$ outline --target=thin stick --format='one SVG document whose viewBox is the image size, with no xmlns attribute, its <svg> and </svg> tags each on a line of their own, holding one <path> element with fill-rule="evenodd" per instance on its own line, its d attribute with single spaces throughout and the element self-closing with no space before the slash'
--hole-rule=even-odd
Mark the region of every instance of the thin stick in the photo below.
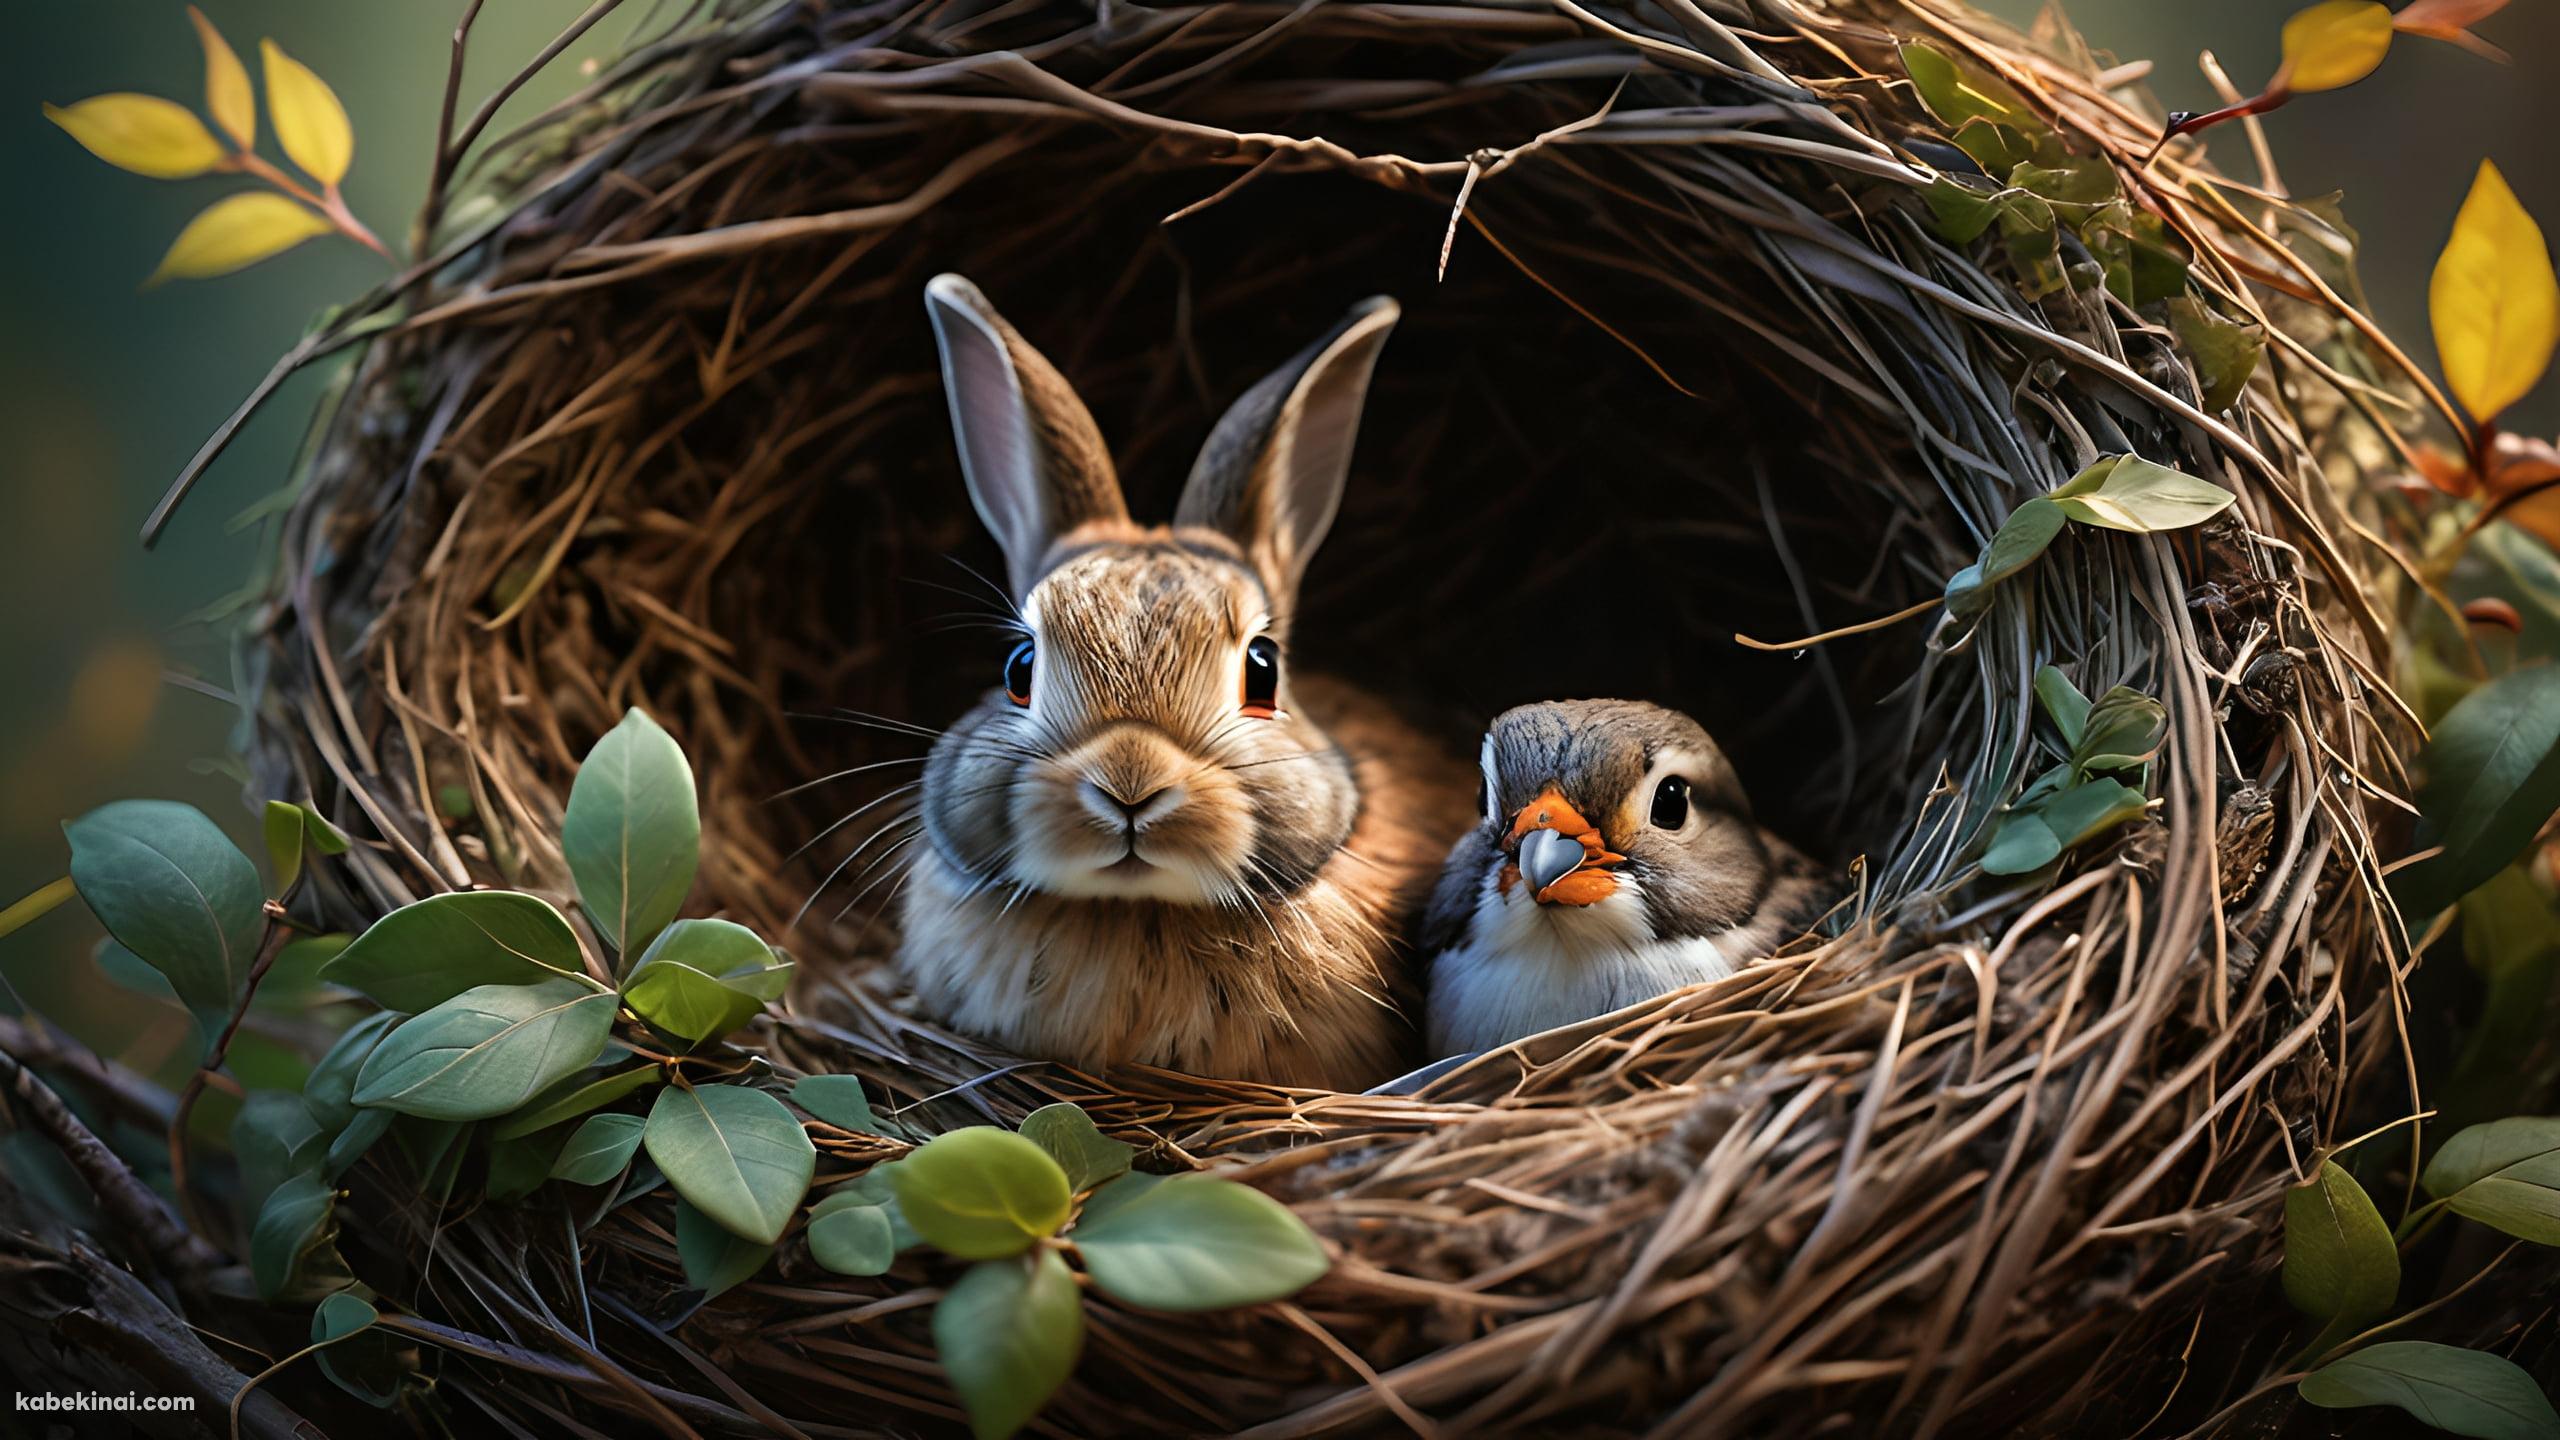
<svg viewBox="0 0 2560 1440">
<path fill-rule="evenodd" d="M 4 937 L 63 904 L 76 893 L 73 881 L 66 875 L 47 884 L 0 911 L 0 937 Z"/>
<path fill-rule="evenodd" d="M 267 924 L 258 956 L 228 1020 L 181 1093 L 168 1130 L 172 1190 L 191 1228 L 201 1233 L 205 1228 L 202 1216 L 196 1212 L 188 1183 L 186 1140 L 192 1110 L 215 1073 L 220 1070 L 259 986 L 294 930 L 284 920 L 282 904 L 270 898 L 264 905 Z"/>
<path fill-rule="evenodd" d="M 1941 597 L 1933 597 L 1889 615 L 1795 640 L 1782 642 L 1767 642 L 1737 632 L 1733 637 L 1736 642 L 1747 647 L 1768 652 L 1791 652 L 1808 648 L 1836 639 L 1881 629 L 1922 614 L 1945 603 Z"/>
<path fill-rule="evenodd" d="M 427 193 L 415 226 L 410 248 L 413 254 L 425 254 L 434 228 L 441 218 L 457 152 L 453 142 L 453 130 L 464 69 L 468 37 L 486 0 L 471 0 L 452 34 L 448 72 L 441 97 L 436 146 Z"/>
</svg>

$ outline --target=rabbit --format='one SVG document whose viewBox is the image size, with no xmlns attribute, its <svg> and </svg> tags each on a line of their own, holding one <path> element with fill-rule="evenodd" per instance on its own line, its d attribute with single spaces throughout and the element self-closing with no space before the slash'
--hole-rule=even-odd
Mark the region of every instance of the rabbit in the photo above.
<svg viewBox="0 0 2560 1440">
<path fill-rule="evenodd" d="M 1685 714 L 1641 701 L 1587 700 L 1522 705 L 1497 717 L 1482 742 L 1481 821 L 1454 849 L 1425 916 L 1420 945 L 1427 967 L 1429 1039 L 1435 1057 L 1487 1050 L 1541 1031 L 1601 1015 L 1683 986 L 1717 980 L 1806 930 L 1825 909 L 1826 879 L 1817 863 L 1756 822 L 1734 768 L 1704 729 Z"/>
<path fill-rule="evenodd" d="M 897 964 L 923 1010 L 962 1033 L 1091 1070 L 1129 1063 L 1292 1087 L 1356 1089 L 1397 1072 L 1413 1042 L 1402 941 L 1449 845 L 1473 818 L 1465 765 L 1360 692 L 1290 666 L 1290 622 L 1303 572 L 1336 514 L 1372 369 L 1399 312 L 1392 299 L 1373 298 L 1235 402 L 1207 437 L 1169 527 L 1133 523 L 1097 424 L 1064 379 L 963 277 L 940 275 L 926 290 L 967 491 L 1001 549 L 1023 636 L 1004 661 L 1001 682 L 933 744 L 923 775 L 921 848 L 904 891 Z"/>
</svg>

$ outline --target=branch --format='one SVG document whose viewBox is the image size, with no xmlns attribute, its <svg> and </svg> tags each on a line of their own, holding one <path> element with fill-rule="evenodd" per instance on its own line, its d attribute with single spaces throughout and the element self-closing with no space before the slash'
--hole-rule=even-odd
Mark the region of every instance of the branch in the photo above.
<svg viewBox="0 0 2560 1440">
<path fill-rule="evenodd" d="M 0 1073 L 30 1123 L 59 1149 L 90 1190 L 108 1221 L 139 1244 L 142 1255 L 160 1260 L 188 1288 L 193 1288 L 206 1273 L 224 1264 L 224 1257 L 182 1224 L 124 1162 L 74 1115 L 51 1088 L 13 1055 L 0 1050 Z"/>
<path fill-rule="evenodd" d="M 186 1132 L 194 1106 L 213 1077 L 221 1069 L 260 984 L 294 930 L 286 923 L 282 903 L 271 899 L 265 902 L 266 929 L 258 956 L 228 1021 L 181 1092 L 168 1129 L 172 1190 L 194 1229 L 203 1231 L 201 1217 L 195 1214 L 189 1187 L 186 1154 Z"/>
</svg>

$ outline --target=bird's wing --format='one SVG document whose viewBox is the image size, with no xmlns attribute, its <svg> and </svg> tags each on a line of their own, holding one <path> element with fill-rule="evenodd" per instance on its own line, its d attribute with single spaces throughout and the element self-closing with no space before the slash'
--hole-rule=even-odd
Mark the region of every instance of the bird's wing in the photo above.
<svg viewBox="0 0 2560 1440">
<path fill-rule="evenodd" d="M 1415 952 L 1426 960 L 1462 943 L 1469 929 L 1478 894 L 1497 853 L 1493 832 L 1481 825 L 1467 834 L 1454 848 L 1431 895 L 1418 934 Z"/>
<path fill-rule="evenodd" d="M 1768 944 L 1773 946 L 1794 938 L 1824 914 L 1835 897 L 1836 878 L 1809 857 L 1778 836 L 1764 829 L 1760 837 L 1769 859 L 1768 885 L 1751 927 L 1755 932 L 1766 931 Z"/>
</svg>

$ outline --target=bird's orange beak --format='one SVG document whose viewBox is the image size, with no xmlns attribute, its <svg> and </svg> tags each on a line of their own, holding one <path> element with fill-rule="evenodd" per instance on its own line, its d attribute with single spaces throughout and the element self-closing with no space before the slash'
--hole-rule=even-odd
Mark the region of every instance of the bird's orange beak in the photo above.
<svg viewBox="0 0 2560 1440">
<path fill-rule="evenodd" d="M 1503 847 L 1512 858 L 1503 867 L 1498 884 L 1505 895 L 1516 885 L 1540 879 L 1530 898 L 1541 904 L 1591 905 L 1613 893 L 1617 882 L 1609 870 L 1625 858 L 1606 849 L 1601 832 L 1575 810 L 1552 786 L 1516 813 Z M 1555 875 L 1553 855 L 1562 851 L 1556 840 L 1528 842 L 1530 834 L 1549 831 L 1559 840 L 1580 846 L 1580 856 L 1567 855 L 1571 868 Z M 1520 857 L 1524 841 L 1540 852 L 1525 875 Z"/>
</svg>

